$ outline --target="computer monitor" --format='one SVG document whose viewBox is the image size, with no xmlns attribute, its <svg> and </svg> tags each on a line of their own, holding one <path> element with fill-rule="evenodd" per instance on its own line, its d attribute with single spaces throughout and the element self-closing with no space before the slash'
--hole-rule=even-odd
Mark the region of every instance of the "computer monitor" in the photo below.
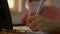
<svg viewBox="0 0 60 34">
<path fill-rule="evenodd" d="M 14 29 L 13 28 L 11 17 L 10 12 L 8 5 L 7 0 L 0 0 L 0 30 L 5 29 L 10 30 Z"/>
</svg>

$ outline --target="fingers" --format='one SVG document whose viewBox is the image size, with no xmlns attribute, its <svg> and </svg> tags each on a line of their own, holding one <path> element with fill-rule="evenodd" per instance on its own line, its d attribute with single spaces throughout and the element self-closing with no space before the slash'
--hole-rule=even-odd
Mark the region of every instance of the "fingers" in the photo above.
<svg viewBox="0 0 60 34">
<path fill-rule="evenodd" d="M 27 23 L 27 26 L 34 31 L 41 31 L 42 29 L 42 23 L 38 22 L 40 23 L 36 23 L 35 22 L 31 23 Z"/>
<path fill-rule="evenodd" d="M 37 25 L 32 28 L 32 30 L 37 31 L 42 31 L 42 23 L 37 23 Z"/>
<path fill-rule="evenodd" d="M 34 31 L 38 31 L 39 27 L 39 24 L 35 25 L 32 29 Z"/>
<path fill-rule="evenodd" d="M 33 28 L 38 24 L 34 22 L 30 23 L 27 23 L 27 25 L 25 25 L 32 29 Z"/>
<path fill-rule="evenodd" d="M 30 29 L 38 31 L 43 28 L 40 27 L 42 27 L 42 23 L 39 17 L 35 15 L 36 16 L 29 17 L 27 20 L 27 22 L 26 27 L 27 25 Z"/>
</svg>

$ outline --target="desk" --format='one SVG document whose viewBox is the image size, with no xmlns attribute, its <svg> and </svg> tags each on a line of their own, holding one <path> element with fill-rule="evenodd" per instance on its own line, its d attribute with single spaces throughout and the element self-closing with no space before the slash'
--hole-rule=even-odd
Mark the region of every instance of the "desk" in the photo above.
<svg viewBox="0 0 60 34">
<path fill-rule="evenodd" d="M 8 31 L 4 31 L 0 32 L 0 34 L 27 34 L 24 32 L 13 32 L 13 30 L 11 31 L 6 32 Z"/>
</svg>

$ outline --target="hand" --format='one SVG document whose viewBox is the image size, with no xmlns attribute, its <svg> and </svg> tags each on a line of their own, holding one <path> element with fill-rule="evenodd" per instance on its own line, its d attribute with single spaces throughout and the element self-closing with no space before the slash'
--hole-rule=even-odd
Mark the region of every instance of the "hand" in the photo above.
<svg viewBox="0 0 60 34">
<path fill-rule="evenodd" d="M 27 26 L 34 31 L 43 31 L 42 24 L 39 16 L 37 15 L 32 15 L 34 16 L 30 16 L 27 20 L 27 22 L 26 26 Z"/>
<path fill-rule="evenodd" d="M 29 17 L 27 20 L 27 23 L 26 26 L 28 26 L 31 30 L 33 30 L 33 31 L 47 31 L 51 33 L 56 31 L 57 29 L 54 28 L 57 28 L 57 27 L 52 27 L 50 24 L 47 25 L 48 27 L 47 27 L 47 30 L 42 27 L 46 27 L 46 26 L 45 26 L 46 25 L 45 23 L 47 22 L 44 22 L 45 25 L 43 26 L 43 24 L 41 20 L 39 15 L 34 15 Z M 52 23 L 55 23 L 55 22 L 52 22 Z M 48 23 L 50 23 L 49 21 Z M 54 24 L 53 24 L 54 25 Z M 51 27 L 51 28 L 50 28 Z M 53 29 L 54 29 L 54 30 Z M 60 30 L 59 30 L 60 31 Z"/>
</svg>

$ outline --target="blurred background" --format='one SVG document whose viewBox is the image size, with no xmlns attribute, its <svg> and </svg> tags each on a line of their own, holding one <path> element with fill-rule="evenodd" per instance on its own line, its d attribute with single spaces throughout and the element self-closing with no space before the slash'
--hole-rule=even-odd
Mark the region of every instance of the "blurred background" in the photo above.
<svg viewBox="0 0 60 34">
<path fill-rule="evenodd" d="M 8 2 L 11 14 L 13 24 L 20 24 L 20 19 L 21 19 L 23 14 L 28 11 L 26 10 L 25 5 L 25 1 L 27 0 L 7 0 Z M 53 0 L 55 1 L 51 0 L 47 0 L 49 1 L 46 1 L 46 5 L 50 6 L 53 5 L 58 8 L 60 8 L 60 0 Z M 52 1 L 53 1 L 53 2 L 52 3 Z"/>
<path fill-rule="evenodd" d="M 8 2 L 11 14 L 13 24 L 20 24 L 20 19 L 21 19 L 23 14 L 26 12 L 25 5 L 25 0 L 7 0 Z"/>
</svg>

